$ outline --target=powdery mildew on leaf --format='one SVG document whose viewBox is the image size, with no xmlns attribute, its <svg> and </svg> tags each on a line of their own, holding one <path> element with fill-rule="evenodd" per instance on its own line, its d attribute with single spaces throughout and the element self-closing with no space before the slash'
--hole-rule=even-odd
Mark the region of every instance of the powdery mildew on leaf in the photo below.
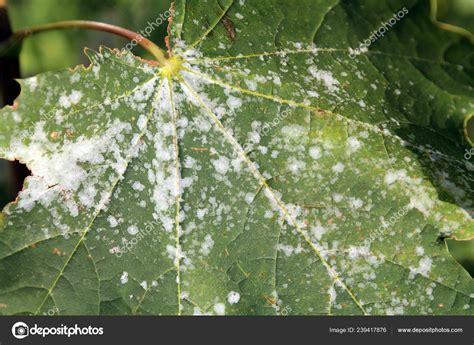
<svg viewBox="0 0 474 345">
<path fill-rule="evenodd" d="M 303 1 L 296 5 L 242 1 L 220 3 L 176 2 L 171 33 L 173 71 L 152 66 L 132 56 L 103 48 L 99 53 L 88 51 L 91 67 L 45 74 L 21 81 L 22 93 L 15 107 L 1 110 L 0 156 L 24 162 L 33 171 L 17 201 L 5 208 L 0 233 L 0 314 L 41 314 L 56 306 L 60 314 L 450 314 L 473 314 L 474 285 L 468 273 L 449 255 L 442 238 L 472 239 L 474 228 L 469 211 L 473 206 L 473 167 L 463 159 L 464 148 L 460 130 L 463 118 L 474 110 L 471 85 L 467 79 L 474 66 L 459 63 L 452 57 L 472 49 L 457 37 L 438 31 L 427 22 L 424 5 L 407 0 L 410 15 L 373 48 L 350 59 L 350 48 L 394 11 L 383 4 L 361 7 L 357 4 Z M 436 39 L 430 52 L 417 51 L 402 39 L 407 31 L 422 45 L 420 30 L 429 30 Z M 225 14 L 236 27 L 232 40 L 221 20 Z M 449 42 L 454 52 L 449 61 L 437 55 Z M 356 13 L 368 19 L 362 26 L 352 15 Z"/>
</svg>

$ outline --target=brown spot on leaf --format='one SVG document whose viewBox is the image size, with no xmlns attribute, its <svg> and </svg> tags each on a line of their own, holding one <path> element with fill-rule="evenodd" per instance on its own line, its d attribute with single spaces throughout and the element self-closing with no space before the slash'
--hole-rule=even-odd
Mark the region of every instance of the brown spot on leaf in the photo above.
<svg viewBox="0 0 474 345">
<path fill-rule="evenodd" d="M 53 253 L 59 255 L 57 256 L 62 256 L 65 254 L 63 253 L 59 250 L 59 249 L 55 247 L 53 250 Z"/>
<path fill-rule="evenodd" d="M 277 304 L 277 300 L 273 297 L 269 296 L 263 296 L 266 301 L 271 305 L 275 305 Z"/>
<path fill-rule="evenodd" d="M 222 22 L 227 31 L 228 36 L 231 41 L 235 41 L 236 37 L 236 33 L 234 25 L 232 21 L 226 16 L 224 16 L 222 20 Z"/>
</svg>

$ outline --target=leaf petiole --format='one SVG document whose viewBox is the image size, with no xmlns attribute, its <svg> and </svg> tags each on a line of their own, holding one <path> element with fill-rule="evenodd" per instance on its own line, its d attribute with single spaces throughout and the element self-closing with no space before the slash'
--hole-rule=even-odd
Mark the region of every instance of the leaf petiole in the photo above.
<svg viewBox="0 0 474 345">
<path fill-rule="evenodd" d="M 165 65 L 168 59 L 165 56 L 163 50 L 156 45 L 156 44 L 133 31 L 117 26 L 100 22 L 83 20 L 72 20 L 68 21 L 64 21 L 47 24 L 19 30 L 12 35 L 11 40 L 14 42 L 23 40 L 25 38 L 35 34 L 47 31 L 62 29 L 73 29 L 77 28 L 82 29 L 89 29 L 107 32 L 124 37 L 130 40 L 134 40 L 155 57 L 161 65 Z"/>
</svg>

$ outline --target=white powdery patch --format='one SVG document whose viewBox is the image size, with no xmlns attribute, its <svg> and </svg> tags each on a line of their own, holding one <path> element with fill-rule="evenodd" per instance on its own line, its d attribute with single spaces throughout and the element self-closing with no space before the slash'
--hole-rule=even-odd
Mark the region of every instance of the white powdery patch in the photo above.
<svg viewBox="0 0 474 345">
<path fill-rule="evenodd" d="M 234 96 L 230 95 L 227 100 L 227 105 L 231 111 L 232 112 L 233 112 L 238 109 L 242 106 L 242 101 L 241 99 Z"/>
<path fill-rule="evenodd" d="M 214 241 L 212 240 L 212 236 L 209 234 L 205 236 L 204 240 L 201 245 L 200 252 L 201 253 L 206 256 L 209 255 L 209 254 L 212 249 L 214 245 Z"/>
<path fill-rule="evenodd" d="M 301 138 L 306 132 L 306 130 L 303 126 L 295 124 L 291 124 L 293 125 L 287 125 L 281 128 L 281 132 L 284 137 L 296 140 Z"/>
<path fill-rule="evenodd" d="M 369 247 L 367 246 L 350 246 L 348 250 L 348 255 L 350 259 L 355 259 L 361 256 L 367 256 L 369 253 Z"/>
<path fill-rule="evenodd" d="M 19 123 L 22 121 L 22 117 L 21 116 L 18 112 L 14 111 L 10 113 L 12 114 L 11 115 L 14 122 Z"/>
<path fill-rule="evenodd" d="M 245 196 L 245 200 L 249 205 L 252 204 L 253 201 L 255 196 L 253 193 L 246 193 Z"/>
<path fill-rule="evenodd" d="M 306 163 L 303 161 L 299 160 L 295 157 L 290 157 L 287 164 L 288 170 L 294 174 L 297 174 L 302 170 L 306 169 Z"/>
<path fill-rule="evenodd" d="M 155 92 L 156 88 L 157 78 L 153 78 L 147 82 L 136 89 L 127 99 L 128 103 L 134 110 L 143 111 L 147 103 L 152 97 Z M 163 86 L 162 89 L 166 89 Z"/>
<path fill-rule="evenodd" d="M 60 106 L 67 109 L 68 108 L 71 106 L 71 103 L 68 96 L 66 95 L 61 95 L 58 102 Z"/>
<path fill-rule="evenodd" d="M 145 127 L 147 123 L 147 117 L 144 115 L 140 115 L 137 121 L 137 125 L 140 130 L 143 130 Z"/>
<path fill-rule="evenodd" d="M 80 203 L 88 207 L 92 207 L 94 205 L 94 201 L 96 194 L 97 196 L 97 191 L 95 187 L 92 185 L 85 185 L 83 189 L 79 191 L 78 196 Z"/>
<path fill-rule="evenodd" d="M 139 231 L 138 227 L 134 225 L 132 225 L 128 227 L 127 232 L 131 235 L 136 235 Z"/>
<path fill-rule="evenodd" d="M 179 39 L 180 38 L 175 37 L 173 41 L 174 45 L 175 54 L 180 55 L 183 59 L 184 60 L 188 59 L 197 58 L 198 59 L 203 57 L 203 54 L 197 49 L 191 49 L 189 48 L 189 44 L 184 41 Z M 176 23 L 176 29 L 179 30 L 182 26 L 182 24 L 178 23 Z"/>
<path fill-rule="evenodd" d="M 336 300 L 337 296 L 336 290 L 335 290 L 334 286 L 331 286 L 328 290 L 327 292 L 329 296 L 329 302 L 332 304 L 334 304 Z"/>
<path fill-rule="evenodd" d="M 326 232 L 328 230 L 324 227 L 318 222 L 318 224 L 317 225 L 312 227 L 311 230 L 311 234 L 315 239 L 319 241 Z"/>
<path fill-rule="evenodd" d="M 309 73 L 315 78 L 319 81 L 321 81 L 330 92 L 334 92 L 339 90 L 338 85 L 339 85 L 339 81 L 334 78 L 331 72 L 322 70 L 318 70 L 315 66 L 310 66 L 308 69 Z"/>
<path fill-rule="evenodd" d="M 20 205 L 29 204 L 35 201 L 34 197 L 46 192 L 49 186 L 57 186 L 64 191 L 77 192 L 80 203 L 87 208 L 92 208 L 100 201 L 95 198 L 103 188 L 100 184 L 100 177 L 109 166 L 117 176 L 122 175 L 126 165 L 126 158 L 129 152 L 121 146 L 125 138 L 123 134 L 131 131 L 131 125 L 117 120 L 104 132 L 92 137 L 80 136 L 73 141 L 66 138 L 62 144 L 51 142 L 44 128 L 44 122 L 38 122 L 28 144 L 25 144 L 18 139 L 12 141 L 7 157 L 18 159 L 26 163 L 34 176 L 42 179 L 44 183 L 31 183 L 24 192 Z M 127 147 L 131 146 L 127 143 Z"/>
<path fill-rule="evenodd" d="M 240 295 L 239 293 L 234 291 L 230 291 L 227 297 L 229 304 L 234 305 L 232 304 L 237 304 L 240 300 Z"/>
<path fill-rule="evenodd" d="M 277 211 L 281 219 L 286 221 L 290 225 L 301 229 L 306 227 L 307 225 L 305 221 L 298 219 L 302 212 L 302 207 L 290 204 L 286 204 L 282 201 L 280 192 L 265 188 L 264 191 L 264 195 L 266 196 L 270 203 L 272 210 Z"/>
<path fill-rule="evenodd" d="M 177 249 L 176 247 L 169 245 L 166 246 L 166 251 L 167 253 L 169 258 L 172 259 L 174 264 L 177 265 L 180 260 L 186 257 L 179 246 L 178 247 Z"/>
<path fill-rule="evenodd" d="M 363 205 L 363 201 L 359 198 L 350 197 L 349 200 L 349 207 L 352 209 L 358 209 L 362 207 Z"/>
<path fill-rule="evenodd" d="M 129 278 L 128 272 L 124 271 L 121 276 L 120 279 L 121 284 L 126 284 L 128 281 L 128 276 Z"/>
<path fill-rule="evenodd" d="M 83 96 L 82 92 L 81 91 L 73 90 L 70 95 L 69 97 L 71 104 L 75 105 L 79 103 L 79 102 Z"/>
<path fill-rule="evenodd" d="M 220 159 L 214 160 L 212 160 L 212 163 L 214 167 L 219 174 L 225 175 L 228 171 L 230 167 L 230 164 L 229 159 L 223 156 L 222 156 L 218 158 Z"/>
<path fill-rule="evenodd" d="M 144 186 L 144 185 L 137 181 L 135 181 L 132 186 L 133 189 L 137 191 L 143 191 L 145 187 Z"/>
<path fill-rule="evenodd" d="M 196 216 L 199 220 L 203 220 L 204 216 L 208 213 L 208 209 L 206 208 L 202 209 L 198 209 L 196 212 Z"/>
<path fill-rule="evenodd" d="M 384 178 L 384 182 L 388 185 L 390 185 L 397 181 L 402 180 L 402 181 L 407 178 L 406 170 L 402 169 L 401 170 L 395 171 L 388 171 L 385 176 Z"/>
<path fill-rule="evenodd" d="M 207 314 L 202 312 L 200 308 L 196 307 L 194 307 L 193 311 L 193 315 L 196 316 L 209 315 Z"/>
<path fill-rule="evenodd" d="M 390 307 L 386 309 L 386 315 L 390 316 L 397 315 L 402 315 L 404 314 L 404 310 L 403 306 L 397 306 L 393 307 Z"/>
<path fill-rule="evenodd" d="M 316 160 L 320 158 L 322 154 L 321 155 L 321 150 L 320 148 L 316 146 L 311 146 L 309 150 L 309 154 L 312 159 Z"/>
<path fill-rule="evenodd" d="M 332 167 L 332 171 L 335 173 L 342 173 L 344 171 L 345 165 L 343 163 L 339 162 L 337 163 Z"/>
<path fill-rule="evenodd" d="M 286 256 L 290 256 L 294 254 L 299 254 L 304 251 L 303 250 L 303 249 L 299 243 L 297 247 L 294 247 L 290 245 L 282 244 L 280 243 L 277 248 L 279 251 L 283 252 Z"/>
<path fill-rule="evenodd" d="M 249 90 L 254 91 L 256 91 L 258 86 L 257 82 L 255 80 L 247 79 L 246 78 L 245 82 Z"/>
<path fill-rule="evenodd" d="M 434 288 L 436 288 L 436 284 L 437 283 L 433 282 L 425 289 L 426 294 L 430 300 L 432 300 L 434 299 L 433 292 Z"/>
<path fill-rule="evenodd" d="M 83 95 L 81 91 L 75 90 L 73 90 L 69 95 L 65 94 L 61 95 L 58 102 L 60 106 L 66 109 L 70 108 L 72 104 L 73 105 L 77 105 L 81 99 Z"/>
<path fill-rule="evenodd" d="M 344 196 L 338 193 L 334 193 L 332 196 L 333 200 L 337 203 L 342 201 L 344 197 L 342 197 Z"/>
<path fill-rule="evenodd" d="M 430 211 L 438 204 L 437 197 L 430 195 L 430 187 L 426 185 L 424 180 L 420 178 L 408 176 L 407 171 L 403 169 L 396 171 L 388 171 L 384 178 L 384 182 L 389 185 L 396 182 L 403 187 L 405 192 L 410 198 L 410 202 L 406 209 L 416 209 L 421 212 L 425 216 L 430 217 Z"/>
<path fill-rule="evenodd" d="M 32 176 L 28 178 L 27 188 L 26 188 L 19 193 L 18 203 L 18 207 L 23 209 L 27 211 L 27 212 L 31 211 L 36 202 L 38 201 L 46 208 L 50 205 L 52 201 L 56 198 L 58 193 L 57 189 L 49 189 L 49 187 L 45 180 L 39 177 Z"/>
<path fill-rule="evenodd" d="M 431 208 L 432 210 L 435 205 L 435 201 L 426 193 L 426 191 L 421 188 L 417 188 L 415 192 L 420 192 L 417 194 L 411 194 L 409 206 L 411 208 L 415 208 L 425 215 L 425 216 L 429 216 Z"/>
<path fill-rule="evenodd" d="M 360 149 L 362 145 L 360 141 L 357 138 L 353 137 L 349 137 L 347 143 L 348 148 L 348 152 L 351 153 L 355 152 Z"/>
<path fill-rule="evenodd" d="M 268 219 L 273 218 L 274 214 L 271 210 L 266 210 L 264 216 L 264 218 Z"/>
<path fill-rule="evenodd" d="M 182 181 L 180 173 L 175 160 L 176 154 L 173 142 L 174 138 L 172 105 L 170 99 L 170 92 L 167 83 L 163 83 L 157 100 L 158 108 L 153 115 L 155 128 L 146 133 L 147 138 L 152 142 L 155 156 L 152 160 L 148 178 L 153 187 L 152 193 L 150 201 L 155 205 L 154 209 L 153 217 L 161 222 L 163 229 L 167 232 L 174 231 L 176 222 L 174 210 L 182 188 Z"/>
<path fill-rule="evenodd" d="M 28 86 L 30 91 L 30 92 L 34 92 L 36 89 L 38 85 L 38 80 L 36 76 L 35 77 L 29 78 L 24 81 L 26 86 Z"/>
<path fill-rule="evenodd" d="M 117 226 L 118 225 L 118 221 L 117 220 L 114 216 L 110 215 L 111 216 L 108 216 L 107 220 L 109 224 L 110 227 L 113 228 Z"/>
<path fill-rule="evenodd" d="M 217 315 L 225 315 L 225 304 L 221 303 L 216 303 L 214 306 L 214 310 Z"/>
<path fill-rule="evenodd" d="M 432 259 L 426 256 L 421 259 L 420 259 L 418 267 L 410 267 L 410 269 L 409 278 L 412 279 L 417 275 L 415 274 L 419 274 L 423 276 L 428 277 L 432 267 Z"/>
</svg>

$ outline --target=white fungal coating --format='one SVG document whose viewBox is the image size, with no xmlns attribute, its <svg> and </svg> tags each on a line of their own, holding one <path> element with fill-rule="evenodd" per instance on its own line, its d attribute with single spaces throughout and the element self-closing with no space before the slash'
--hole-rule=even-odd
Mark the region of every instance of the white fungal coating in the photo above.
<svg viewBox="0 0 474 345">
<path fill-rule="evenodd" d="M 234 291 L 230 291 L 228 295 L 227 296 L 228 303 L 232 305 L 233 304 L 237 304 L 240 300 L 240 295 L 239 293 Z"/>
<path fill-rule="evenodd" d="M 21 160 L 33 171 L 16 203 L 6 208 L 8 226 L 19 227 L 18 219 L 30 215 L 36 224 L 26 227 L 29 243 L 10 249 L 9 256 L 43 242 L 54 243 L 53 255 L 77 257 L 91 276 L 90 290 L 132 313 L 224 315 L 249 308 L 254 312 L 285 314 L 320 314 L 349 313 L 397 315 L 413 313 L 432 314 L 438 289 L 449 291 L 465 311 L 472 308 L 465 277 L 458 270 L 459 283 L 440 273 L 442 267 L 456 267 L 447 253 L 435 245 L 437 237 L 459 232 L 471 221 L 466 211 L 474 203 L 467 187 L 473 178 L 452 173 L 452 166 L 464 172 L 465 166 L 428 145 L 424 147 L 396 133 L 403 127 L 386 113 L 395 106 L 385 101 L 385 95 L 400 96 L 405 92 L 388 83 L 388 77 L 348 57 L 349 49 L 322 50 L 307 42 L 286 42 L 279 52 L 273 43 L 261 52 L 249 34 L 248 56 L 231 55 L 233 43 L 216 42 L 212 59 L 200 40 L 192 47 L 172 36 L 175 59 L 159 67 L 131 56 L 107 50 L 92 54 L 92 67 L 71 71 L 55 85 L 44 75 L 24 81 L 29 97 L 41 91 L 42 105 L 35 105 L 38 114 L 28 114 L 22 107 L 5 113 L 5 120 L 22 128 L 1 141 L 3 157 Z M 254 16 L 241 0 L 229 13 L 235 22 L 246 23 Z M 427 164 L 438 164 L 432 176 L 423 175 Z M 188 22 L 195 30 L 202 29 L 203 22 L 196 19 Z M 449 202 L 439 197 L 439 188 L 449 192 Z M 235 34 L 244 36 L 245 28 L 237 25 Z M 68 270 L 61 268 L 60 273 L 67 279 Z M 369 52 L 358 50 L 359 59 Z M 77 263 L 71 258 L 65 266 Z M 252 296 L 251 288 L 260 295 Z"/>
</svg>

